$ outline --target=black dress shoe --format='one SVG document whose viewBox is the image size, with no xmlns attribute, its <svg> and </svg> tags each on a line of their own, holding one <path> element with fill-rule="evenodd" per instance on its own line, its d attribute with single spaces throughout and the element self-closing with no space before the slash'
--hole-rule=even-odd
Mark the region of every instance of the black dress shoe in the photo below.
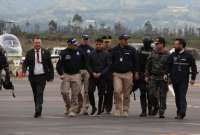
<svg viewBox="0 0 200 135">
<path fill-rule="evenodd" d="M 174 119 L 179 119 L 179 116 L 175 116 L 177 117 L 174 117 Z"/>
<path fill-rule="evenodd" d="M 41 113 L 40 112 L 36 112 L 34 115 L 34 118 L 38 118 L 41 117 Z"/>
<path fill-rule="evenodd" d="M 88 112 L 84 112 L 83 115 L 88 115 Z"/>
<path fill-rule="evenodd" d="M 148 115 L 144 112 L 143 112 L 138 116 L 142 117 L 146 117 Z"/>
<path fill-rule="evenodd" d="M 179 117 L 180 120 L 183 120 L 186 115 L 185 113 L 181 113 Z"/>
<path fill-rule="evenodd" d="M 158 113 L 158 109 L 155 108 L 152 113 L 153 116 L 156 116 Z"/>
<path fill-rule="evenodd" d="M 101 115 L 102 112 L 98 112 L 97 115 Z"/>
<path fill-rule="evenodd" d="M 90 115 L 94 115 L 96 113 L 97 109 L 98 108 L 94 107 L 93 106 L 92 111 Z"/>
<path fill-rule="evenodd" d="M 164 115 L 160 115 L 159 117 L 160 119 L 164 119 L 166 117 Z"/>
</svg>

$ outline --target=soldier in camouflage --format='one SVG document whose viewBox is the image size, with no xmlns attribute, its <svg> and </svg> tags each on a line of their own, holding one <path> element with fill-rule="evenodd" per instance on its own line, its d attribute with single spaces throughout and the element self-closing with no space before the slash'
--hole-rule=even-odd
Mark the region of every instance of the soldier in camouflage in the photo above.
<svg viewBox="0 0 200 135">
<path fill-rule="evenodd" d="M 167 64 L 166 66 L 168 56 L 168 52 L 165 48 L 165 39 L 161 37 L 158 37 L 155 42 L 156 47 L 155 50 L 148 59 L 146 66 L 146 75 L 145 79 L 148 83 L 149 81 L 149 93 L 150 99 L 154 107 L 153 115 L 157 115 L 158 109 L 159 111 L 159 118 L 165 118 L 164 114 L 166 109 L 166 97 L 168 89 L 167 81 Z"/>
</svg>

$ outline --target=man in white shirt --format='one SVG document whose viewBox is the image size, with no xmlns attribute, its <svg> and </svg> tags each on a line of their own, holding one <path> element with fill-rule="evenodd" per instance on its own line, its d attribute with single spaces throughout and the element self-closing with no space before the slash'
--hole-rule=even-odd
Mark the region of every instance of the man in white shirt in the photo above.
<svg viewBox="0 0 200 135">
<path fill-rule="evenodd" d="M 34 39 L 34 48 L 27 52 L 25 62 L 24 60 L 23 67 L 23 71 L 25 74 L 28 67 L 29 71 L 29 79 L 32 89 L 34 97 L 35 107 L 35 112 L 34 117 L 36 118 L 40 117 L 42 112 L 43 96 L 44 90 L 46 83 L 46 81 L 52 81 L 54 77 L 54 72 L 53 65 L 51 61 L 51 59 L 50 52 L 42 48 L 41 47 L 41 43 L 42 45 L 41 39 L 37 37 L 37 38 Z"/>
</svg>

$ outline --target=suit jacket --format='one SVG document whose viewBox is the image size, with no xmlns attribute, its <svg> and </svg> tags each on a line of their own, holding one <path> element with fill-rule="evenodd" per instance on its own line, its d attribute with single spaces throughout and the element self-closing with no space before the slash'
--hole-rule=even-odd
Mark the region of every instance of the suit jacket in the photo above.
<svg viewBox="0 0 200 135">
<path fill-rule="evenodd" d="M 42 48 L 41 50 L 42 62 L 45 74 L 46 80 L 49 81 L 54 79 L 54 71 L 53 64 L 52 64 L 50 52 L 45 49 Z M 32 80 L 34 76 L 35 60 L 35 49 L 32 49 L 28 51 L 26 55 L 25 60 L 23 64 L 23 69 L 22 67 L 23 72 L 26 72 L 28 67 L 29 73 L 29 78 L 30 82 Z"/>
</svg>

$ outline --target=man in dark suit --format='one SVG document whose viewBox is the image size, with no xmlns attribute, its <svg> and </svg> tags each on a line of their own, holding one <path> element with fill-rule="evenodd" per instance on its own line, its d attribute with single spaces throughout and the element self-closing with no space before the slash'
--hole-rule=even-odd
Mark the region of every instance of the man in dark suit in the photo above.
<svg viewBox="0 0 200 135">
<path fill-rule="evenodd" d="M 34 97 L 35 107 L 35 113 L 34 117 L 36 118 L 40 117 L 42 112 L 43 96 L 44 90 L 46 83 L 46 81 L 53 81 L 54 77 L 54 72 L 53 65 L 51 61 L 51 59 L 50 52 L 42 48 L 41 47 L 41 39 L 37 37 L 37 38 L 34 39 L 34 48 L 30 50 L 27 52 L 25 60 L 23 64 L 23 73 L 26 73 L 27 67 L 29 70 L 29 79 L 32 89 Z"/>
</svg>

